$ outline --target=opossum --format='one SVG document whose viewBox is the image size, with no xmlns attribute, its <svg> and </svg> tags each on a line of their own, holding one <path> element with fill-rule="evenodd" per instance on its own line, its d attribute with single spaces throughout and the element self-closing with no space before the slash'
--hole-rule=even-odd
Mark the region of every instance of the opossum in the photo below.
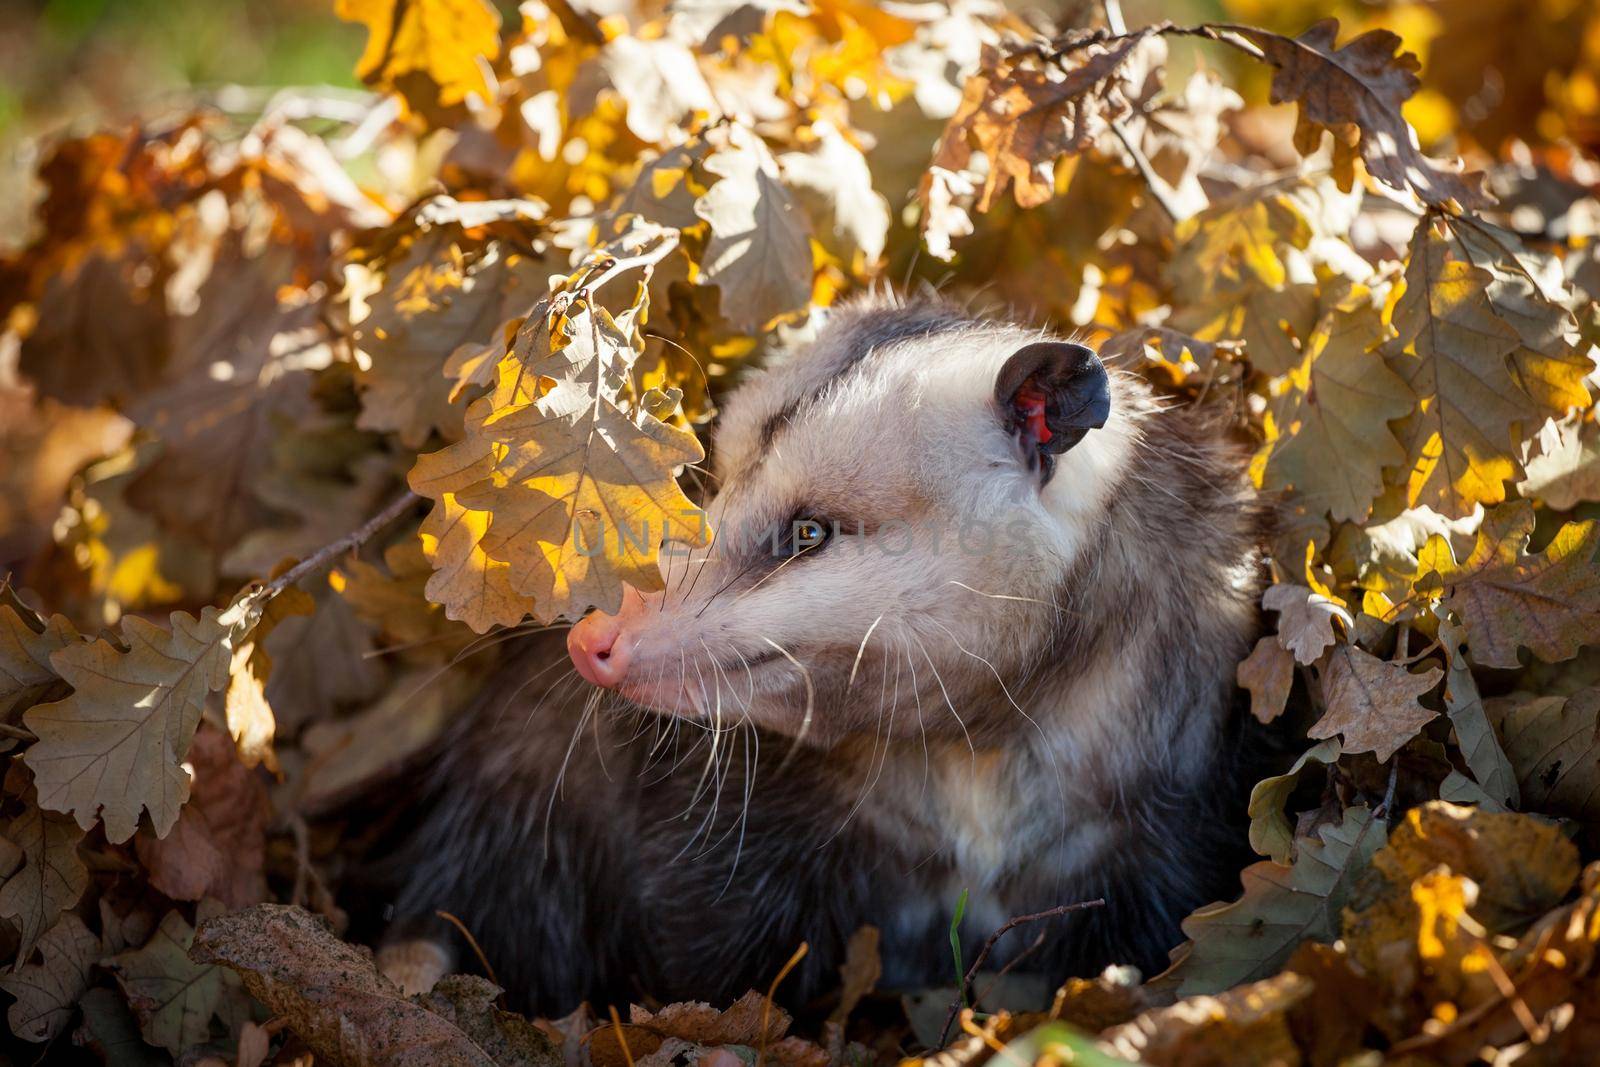
<svg viewBox="0 0 1600 1067">
<path fill-rule="evenodd" d="M 955 980 L 948 930 L 963 894 L 966 958 L 1009 918 L 1103 897 L 1105 903 L 1007 933 L 986 963 L 1061 978 L 1121 962 L 1159 971 L 1191 909 L 1238 893 L 1245 799 L 1255 749 L 1234 676 L 1257 631 L 1264 515 L 1245 478 L 1246 454 L 1217 419 L 1191 404 L 1159 399 L 1137 375 L 1106 366 L 1087 346 L 936 303 L 878 300 L 835 311 L 803 352 L 754 374 L 727 399 L 715 436 L 710 548 L 665 553 L 665 592 L 629 595 L 618 615 L 589 614 L 567 634 L 571 683 L 535 678 L 555 650 L 536 644 L 442 746 L 379 963 L 409 988 L 477 962 L 466 939 L 435 916 L 445 910 L 467 929 L 514 1005 L 552 1015 L 588 1002 L 727 1000 L 770 983 L 803 941 L 810 949 L 782 992 L 801 1002 L 834 980 L 849 938 L 863 924 L 878 927 L 885 988 L 948 986 Z"/>
</svg>

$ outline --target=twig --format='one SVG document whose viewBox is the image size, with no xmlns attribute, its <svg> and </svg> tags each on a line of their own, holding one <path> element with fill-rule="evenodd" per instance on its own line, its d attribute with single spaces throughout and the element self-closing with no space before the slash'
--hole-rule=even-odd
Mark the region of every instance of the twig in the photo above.
<svg viewBox="0 0 1600 1067">
<path fill-rule="evenodd" d="M 760 1041 L 755 1067 L 763 1067 L 769 1041 L 769 1021 L 777 988 L 788 975 L 808 953 L 809 947 L 806 942 L 802 942 L 777 975 L 770 986 L 763 1006 Z"/>
<path fill-rule="evenodd" d="M 1154 169 L 1148 159 L 1132 140 L 1118 119 L 1110 119 L 1109 127 L 1132 159 L 1153 200 L 1174 224 L 1189 216 L 1172 199 L 1172 188 Z"/>
<path fill-rule="evenodd" d="M 265 585 L 265 590 L 274 596 L 317 570 L 329 564 L 339 555 L 364 544 L 421 498 L 408 488 L 404 493 L 356 530 L 328 544 Z"/>
<path fill-rule="evenodd" d="M 635 1062 L 628 1045 L 621 1021 L 615 1005 L 608 1005 L 608 1009 L 616 1037 L 628 1067 L 635 1067 Z"/>
<path fill-rule="evenodd" d="M 435 914 L 440 918 L 452 924 L 466 940 L 474 952 L 483 968 L 488 979 L 496 985 L 501 985 L 493 969 L 480 945 L 469 929 L 458 917 L 451 913 L 443 910 L 436 910 Z"/>
<path fill-rule="evenodd" d="M 1102 7 L 1108 27 L 1113 34 L 1124 35 L 1128 32 L 1125 19 L 1121 7 L 1120 0 L 1102 0 Z"/>
<path fill-rule="evenodd" d="M 1378 813 L 1384 821 L 1387 829 L 1396 791 L 1399 768 L 1398 752 L 1391 767 L 1385 794 Z"/>
<path fill-rule="evenodd" d="M 999 939 L 1016 927 L 1086 909 L 1105 906 L 1105 898 L 1097 898 L 1092 900 L 1058 906 L 1041 912 L 1014 917 L 1010 919 L 994 932 L 987 940 L 962 979 L 941 1032 L 940 1047 L 944 1047 L 951 1027 L 974 979 Z"/>
</svg>

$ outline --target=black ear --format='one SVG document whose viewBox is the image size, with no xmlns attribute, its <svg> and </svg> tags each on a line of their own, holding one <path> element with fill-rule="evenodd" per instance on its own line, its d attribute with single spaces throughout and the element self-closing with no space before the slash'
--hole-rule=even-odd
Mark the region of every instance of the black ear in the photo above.
<svg viewBox="0 0 1600 1067">
<path fill-rule="evenodd" d="M 1072 448 L 1090 431 L 1104 426 L 1110 414 L 1110 393 L 1108 373 L 1095 353 L 1085 346 L 1069 342 L 1039 342 L 1022 347 L 1007 360 L 996 378 L 995 395 L 1006 429 L 1017 438 L 1030 465 L 1037 463 L 1045 482 L 1053 475 L 1054 457 Z"/>
</svg>

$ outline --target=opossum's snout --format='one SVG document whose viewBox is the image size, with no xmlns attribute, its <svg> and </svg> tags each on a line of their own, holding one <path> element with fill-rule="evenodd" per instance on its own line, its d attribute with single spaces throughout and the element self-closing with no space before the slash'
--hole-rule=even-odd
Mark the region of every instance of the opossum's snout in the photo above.
<svg viewBox="0 0 1600 1067">
<path fill-rule="evenodd" d="M 570 658 L 579 675 L 592 684 L 606 688 L 615 688 L 627 678 L 638 633 L 636 623 L 653 602 L 628 586 L 618 615 L 610 615 L 596 611 L 584 617 L 569 632 L 567 645 Z"/>
<path fill-rule="evenodd" d="M 1106 426 L 1111 410 L 1110 379 L 1102 362 L 1092 350 L 1075 342 L 1050 341 L 1030 344 L 1018 350 L 1006 362 L 996 379 L 995 400 L 1004 413 L 1003 421 L 1017 442 L 1030 467 L 1040 471 L 1042 484 L 1049 481 L 1055 470 L 1055 457 L 1073 448 L 1091 431 Z"/>
</svg>

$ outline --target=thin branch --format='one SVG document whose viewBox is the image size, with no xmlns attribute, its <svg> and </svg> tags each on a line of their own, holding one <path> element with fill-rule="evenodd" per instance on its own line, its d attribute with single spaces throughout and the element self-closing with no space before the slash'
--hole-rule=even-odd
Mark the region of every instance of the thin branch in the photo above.
<svg viewBox="0 0 1600 1067">
<path fill-rule="evenodd" d="M 1177 223 L 1187 217 L 1189 213 L 1183 210 L 1172 198 L 1173 189 L 1154 169 L 1148 159 L 1130 137 L 1118 119 L 1110 119 L 1109 124 L 1110 128 L 1132 159 L 1152 198 L 1173 223 Z"/>
<path fill-rule="evenodd" d="M 1102 7 L 1107 25 L 1113 34 L 1124 35 L 1128 32 L 1125 19 L 1121 7 L 1120 0 L 1102 0 Z"/>
<path fill-rule="evenodd" d="M 265 585 L 265 590 L 275 596 L 308 575 L 330 564 L 340 555 L 364 544 L 421 498 L 408 488 L 404 493 L 356 530 L 328 544 Z"/>
<path fill-rule="evenodd" d="M 1081 910 L 1105 906 L 1105 898 L 1097 898 L 1092 900 L 1062 905 L 1036 913 L 1013 917 L 996 930 L 987 940 L 962 979 L 941 1032 L 939 1048 L 944 1046 L 948 1038 L 950 1028 L 969 992 L 972 983 L 998 941 L 1007 933 L 1016 927 L 1060 916 Z"/>
</svg>

